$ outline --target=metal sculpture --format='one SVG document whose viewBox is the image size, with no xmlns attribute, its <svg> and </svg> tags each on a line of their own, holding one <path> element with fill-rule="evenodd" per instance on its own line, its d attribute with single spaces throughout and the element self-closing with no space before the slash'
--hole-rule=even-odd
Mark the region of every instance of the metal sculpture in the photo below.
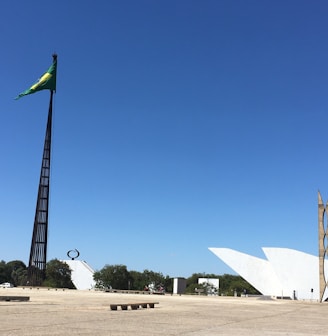
<svg viewBox="0 0 328 336">
<path fill-rule="evenodd" d="M 325 260 L 327 256 L 328 248 L 327 240 L 328 230 L 327 226 L 325 226 L 325 216 L 328 211 L 328 202 L 325 207 L 320 193 L 318 191 L 318 223 L 319 245 L 319 278 L 320 302 L 322 302 L 327 286 L 327 282 L 325 272 Z"/>
<path fill-rule="evenodd" d="M 70 258 L 72 259 L 70 260 L 75 260 L 75 258 L 78 258 L 80 254 L 80 252 L 76 249 L 72 250 L 70 250 L 67 252 L 67 256 Z"/>
</svg>

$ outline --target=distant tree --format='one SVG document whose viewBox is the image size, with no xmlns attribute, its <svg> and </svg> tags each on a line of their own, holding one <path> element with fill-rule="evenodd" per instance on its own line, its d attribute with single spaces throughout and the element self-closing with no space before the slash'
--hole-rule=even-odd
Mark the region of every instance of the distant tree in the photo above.
<svg viewBox="0 0 328 336">
<path fill-rule="evenodd" d="M 12 282 L 14 285 L 15 286 L 22 286 L 26 285 L 27 279 L 27 268 L 18 268 L 13 270 L 11 275 L 12 277 Z"/>
<path fill-rule="evenodd" d="M 201 290 L 203 291 L 198 293 L 201 295 L 205 295 L 207 293 L 206 290 L 206 286 L 203 284 L 193 283 L 186 287 L 185 293 L 188 294 L 196 294 L 196 290 Z"/>
<path fill-rule="evenodd" d="M 155 286 L 155 288 L 160 287 L 165 287 L 165 278 L 162 273 L 151 271 L 146 269 L 146 270 L 143 271 L 143 273 L 145 284 L 149 285 L 150 284 L 154 284 Z"/>
<path fill-rule="evenodd" d="M 220 294 L 227 295 L 233 295 L 234 293 L 235 288 L 234 287 L 232 284 L 235 279 L 236 276 L 228 274 L 223 274 L 225 275 L 220 276 Z"/>
<path fill-rule="evenodd" d="M 164 277 L 162 273 L 160 273 L 148 270 L 147 269 L 142 272 L 131 270 L 133 271 L 128 271 L 124 265 L 106 265 L 103 269 L 95 273 L 94 278 L 97 283 L 97 287 L 111 287 L 115 289 L 121 289 L 142 290 L 151 284 L 154 284 L 156 288 L 160 287 L 164 287 L 168 291 L 172 291 L 172 279 L 168 276 Z"/>
<path fill-rule="evenodd" d="M 62 262 L 57 259 L 53 259 L 48 262 L 46 266 L 46 279 L 43 284 L 43 286 L 45 286 L 57 288 L 69 288 L 71 289 L 76 288 L 75 287 L 71 280 L 71 271 L 68 265 L 64 262 Z"/>
<path fill-rule="evenodd" d="M 234 295 L 235 291 L 238 294 L 246 292 L 248 294 L 259 294 L 259 292 L 244 279 L 240 276 L 227 274 L 221 275 L 209 274 L 199 273 L 195 273 L 187 279 L 186 283 L 187 287 L 185 292 L 190 294 L 195 292 L 195 288 L 201 289 L 207 287 L 197 283 L 199 278 L 214 278 L 219 279 L 219 294 L 230 296 Z M 203 293 L 206 293 L 205 289 Z"/>
<path fill-rule="evenodd" d="M 129 271 L 130 281 L 130 288 L 128 289 L 139 290 L 143 290 L 145 286 L 149 285 L 148 284 L 142 272 L 135 271 L 131 270 L 133 271 Z"/>
<path fill-rule="evenodd" d="M 143 273 L 135 271 L 130 271 L 129 274 L 130 272 L 131 289 L 140 290 L 144 290 L 145 286 L 149 286 L 150 284 L 154 284 L 155 288 L 164 287 L 165 291 L 168 292 L 172 292 L 173 290 L 173 283 L 172 279 L 168 276 L 165 277 L 162 273 L 152 271 L 145 269 Z"/>
<path fill-rule="evenodd" d="M 219 276 L 220 282 L 220 293 L 224 295 L 228 295 L 228 296 L 236 294 L 239 295 L 245 291 L 246 291 L 247 294 L 261 294 L 255 288 L 244 279 L 241 276 L 237 275 L 223 274 L 225 275 Z"/>
<path fill-rule="evenodd" d="M 0 262 L 0 283 L 6 282 L 10 282 L 11 279 L 10 270 L 7 266 L 6 262 L 2 260 Z"/>
<path fill-rule="evenodd" d="M 19 286 L 24 285 L 26 284 L 27 276 L 27 269 L 25 263 L 19 260 L 15 260 L 7 263 L 7 266 L 10 272 L 10 282 L 15 286 Z"/>
<path fill-rule="evenodd" d="M 110 288 L 111 287 L 115 289 L 128 289 L 129 287 L 130 275 L 125 265 L 106 265 L 101 270 L 94 273 L 94 279 L 96 282 L 96 287 Z"/>
<path fill-rule="evenodd" d="M 198 288 L 203 288 L 203 286 L 198 284 L 198 278 L 201 278 L 205 277 L 204 274 L 205 273 L 193 273 L 190 277 L 186 279 L 186 288 L 185 293 L 191 294 L 195 293 L 195 289 Z"/>
<path fill-rule="evenodd" d="M 167 275 L 164 280 L 164 285 L 166 292 L 172 293 L 173 291 L 173 278 L 172 278 Z"/>
</svg>

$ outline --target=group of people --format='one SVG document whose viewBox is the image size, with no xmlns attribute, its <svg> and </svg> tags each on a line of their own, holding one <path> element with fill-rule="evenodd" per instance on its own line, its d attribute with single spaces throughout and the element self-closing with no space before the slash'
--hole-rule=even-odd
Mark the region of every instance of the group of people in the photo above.
<svg viewBox="0 0 328 336">
<path fill-rule="evenodd" d="M 161 293 L 165 292 L 165 289 L 163 285 L 161 284 L 160 284 L 156 286 L 153 283 L 149 285 L 145 285 L 143 290 L 145 291 L 156 292 L 161 292 Z"/>
</svg>

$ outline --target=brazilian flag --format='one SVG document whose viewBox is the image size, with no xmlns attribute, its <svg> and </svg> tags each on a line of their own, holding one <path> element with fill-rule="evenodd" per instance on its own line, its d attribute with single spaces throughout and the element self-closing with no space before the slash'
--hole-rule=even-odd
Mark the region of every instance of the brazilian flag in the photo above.
<svg viewBox="0 0 328 336">
<path fill-rule="evenodd" d="M 16 100 L 24 96 L 35 93 L 35 92 L 47 89 L 54 91 L 56 90 L 56 77 L 57 63 L 57 59 L 55 59 L 53 63 L 45 73 L 41 76 L 37 82 L 28 89 L 21 93 L 15 98 Z"/>
</svg>

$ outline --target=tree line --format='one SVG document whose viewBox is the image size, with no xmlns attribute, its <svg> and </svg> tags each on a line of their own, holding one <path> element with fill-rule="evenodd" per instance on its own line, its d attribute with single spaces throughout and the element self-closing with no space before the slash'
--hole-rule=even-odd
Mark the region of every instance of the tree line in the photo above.
<svg viewBox="0 0 328 336">
<path fill-rule="evenodd" d="M 47 262 L 46 267 L 46 278 L 42 285 L 46 287 L 61 288 L 65 288 L 74 289 L 75 287 L 71 280 L 71 270 L 67 264 L 56 259 L 54 259 Z M 6 263 L 3 259 L 0 263 L 0 284 L 5 282 L 9 282 L 14 286 L 28 286 L 27 273 L 27 268 L 24 262 L 17 260 L 11 261 Z"/>
<path fill-rule="evenodd" d="M 155 272 L 147 269 L 142 272 L 127 269 L 127 265 L 105 265 L 101 270 L 94 272 L 94 279 L 96 283 L 96 287 L 100 289 L 106 289 L 111 288 L 125 290 L 147 290 L 149 285 L 153 285 L 155 289 L 164 289 L 169 293 L 173 293 L 173 279 L 167 275 L 166 276 L 159 272 Z M 186 294 L 194 294 L 196 289 L 203 289 L 206 294 L 206 284 L 198 284 L 198 278 L 209 278 L 219 279 L 219 295 L 224 295 L 228 296 L 239 295 L 242 293 L 253 294 L 259 294 L 259 292 L 245 280 L 241 276 L 226 274 L 222 275 L 199 273 L 195 273 L 186 279 Z M 48 262 L 46 268 L 46 279 L 42 285 L 47 287 L 62 288 L 75 288 L 71 280 L 71 271 L 68 265 L 64 262 L 54 259 Z M 16 286 L 27 286 L 27 267 L 22 261 L 16 260 L 6 263 L 3 259 L 0 263 L 0 283 L 9 282 Z"/>
</svg>

